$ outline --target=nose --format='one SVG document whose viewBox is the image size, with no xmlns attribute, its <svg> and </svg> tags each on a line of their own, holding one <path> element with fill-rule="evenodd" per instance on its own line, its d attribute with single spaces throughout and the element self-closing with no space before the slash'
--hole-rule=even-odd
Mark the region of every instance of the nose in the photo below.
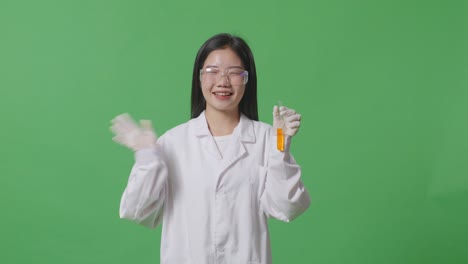
<svg viewBox="0 0 468 264">
<path fill-rule="evenodd" d="M 226 74 L 225 73 L 221 73 L 221 74 L 218 81 L 219 84 L 225 86 L 229 86 L 230 84 L 229 76 Z"/>
</svg>

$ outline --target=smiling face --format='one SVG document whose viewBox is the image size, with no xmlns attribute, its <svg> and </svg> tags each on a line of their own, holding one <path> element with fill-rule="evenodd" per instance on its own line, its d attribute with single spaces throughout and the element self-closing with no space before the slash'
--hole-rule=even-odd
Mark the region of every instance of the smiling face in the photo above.
<svg viewBox="0 0 468 264">
<path fill-rule="evenodd" d="M 206 102 L 206 111 L 219 111 L 227 113 L 233 113 L 238 114 L 239 110 L 239 104 L 244 94 L 245 88 L 245 84 L 239 84 L 230 80 L 228 72 L 237 72 L 244 69 L 241 59 L 237 55 L 231 48 L 213 50 L 207 57 L 203 66 L 203 73 L 200 80 L 202 92 Z M 217 77 L 215 78 L 208 76 L 207 69 L 217 71 Z"/>
</svg>

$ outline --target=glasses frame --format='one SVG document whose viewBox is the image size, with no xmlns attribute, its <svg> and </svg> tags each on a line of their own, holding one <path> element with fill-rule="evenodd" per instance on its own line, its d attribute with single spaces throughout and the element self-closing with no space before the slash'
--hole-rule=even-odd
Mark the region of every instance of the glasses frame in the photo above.
<svg viewBox="0 0 468 264">
<path fill-rule="evenodd" d="M 226 78 L 231 85 L 232 85 L 228 72 L 233 69 L 227 69 L 218 71 L 221 72 L 221 76 L 215 81 L 217 82 L 224 77 L 226 77 Z M 247 84 L 248 80 L 248 71 L 246 70 L 241 70 L 241 74 L 243 77 L 243 85 Z M 205 70 L 211 68 L 209 67 L 205 68 L 207 69 L 200 69 L 200 75 L 199 77 L 201 81 L 202 79 L 202 75 L 207 71 Z M 233 68 L 236 69 L 238 68 Z"/>
</svg>

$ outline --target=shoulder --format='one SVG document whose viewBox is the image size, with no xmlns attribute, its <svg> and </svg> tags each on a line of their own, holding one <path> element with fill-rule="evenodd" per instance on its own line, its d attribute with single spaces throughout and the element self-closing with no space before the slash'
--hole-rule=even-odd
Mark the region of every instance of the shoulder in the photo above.
<svg viewBox="0 0 468 264">
<path fill-rule="evenodd" d="M 189 139 L 193 136 L 196 136 L 202 134 L 209 134 L 209 131 L 204 115 L 200 115 L 199 117 L 190 119 L 186 122 L 179 125 L 167 131 L 160 137 L 162 141 L 169 141 L 173 140 L 180 141 L 184 140 Z"/>
<path fill-rule="evenodd" d="M 250 123 L 250 124 L 255 130 L 259 130 L 268 131 L 272 129 L 272 127 L 271 125 L 264 122 L 260 121 L 253 120 L 247 117 L 246 115 L 242 114 L 241 117 L 241 122 L 246 123 Z"/>
<path fill-rule="evenodd" d="M 265 130 L 271 130 L 272 128 L 273 127 L 269 124 L 265 123 L 261 121 L 250 120 L 252 121 L 255 128 Z"/>
<path fill-rule="evenodd" d="M 259 137 L 259 138 L 263 138 L 267 137 L 271 135 L 272 127 L 272 126 L 266 123 L 260 121 L 256 121 L 248 118 L 244 115 L 242 115 L 241 118 L 241 124 L 239 129 L 244 139 L 251 139 Z"/>
<path fill-rule="evenodd" d="M 163 135 L 161 135 L 160 139 L 164 141 L 172 140 L 176 139 L 175 140 L 186 137 L 189 133 L 191 125 L 192 122 L 193 124 L 193 119 L 167 130 Z"/>
<path fill-rule="evenodd" d="M 269 124 L 265 123 L 261 121 L 259 121 L 251 120 L 254 131 L 256 131 L 256 134 L 267 134 L 271 132 L 272 130 L 272 126 Z"/>
<path fill-rule="evenodd" d="M 268 138 L 272 135 L 273 129 L 273 127 L 269 124 L 260 121 L 256 121 L 252 120 L 254 129 L 255 130 L 255 134 L 263 138 Z"/>
</svg>

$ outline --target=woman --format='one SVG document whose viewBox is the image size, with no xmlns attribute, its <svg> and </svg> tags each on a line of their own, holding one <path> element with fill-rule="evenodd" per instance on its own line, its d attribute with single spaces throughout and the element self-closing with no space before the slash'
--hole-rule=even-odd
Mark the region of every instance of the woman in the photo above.
<svg viewBox="0 0 468 264">
<path fill-rule="evenodd" d="M 113 121 L 112 131 L 116 134 L 115 141 L 135 151 L 136 162 L 132 169 L 127 186 L 121 199 L 120 216 L 153 228 L 162 222 L 161 263 L 165 264 L 204 263 L 271 263 L 271 257 L 267 218 L 272 217 L 288 222 L 304 212 L 309 206 L 310 198 L 301 180 L 301 170 L 289 152 L 291 137 L 295 135 L 300 125 L 300 115 L 285 107 L 273 107 L 274 127 L 258 121 L 256 90 L 256 73 L 254 59 L 249 47 L 241 38 L 227 34 L 218 34 L 207 40 L 199 50 L 194 64 L 192 90 L 192 120 L 170 130 L 157 139 L 150 122 L 143 120 L 139 126 L 126 114 L 116 117 Z M 282 128 L 285 135 L 285 151 L 278 150 L 276 128 Z"/>
</svg>

